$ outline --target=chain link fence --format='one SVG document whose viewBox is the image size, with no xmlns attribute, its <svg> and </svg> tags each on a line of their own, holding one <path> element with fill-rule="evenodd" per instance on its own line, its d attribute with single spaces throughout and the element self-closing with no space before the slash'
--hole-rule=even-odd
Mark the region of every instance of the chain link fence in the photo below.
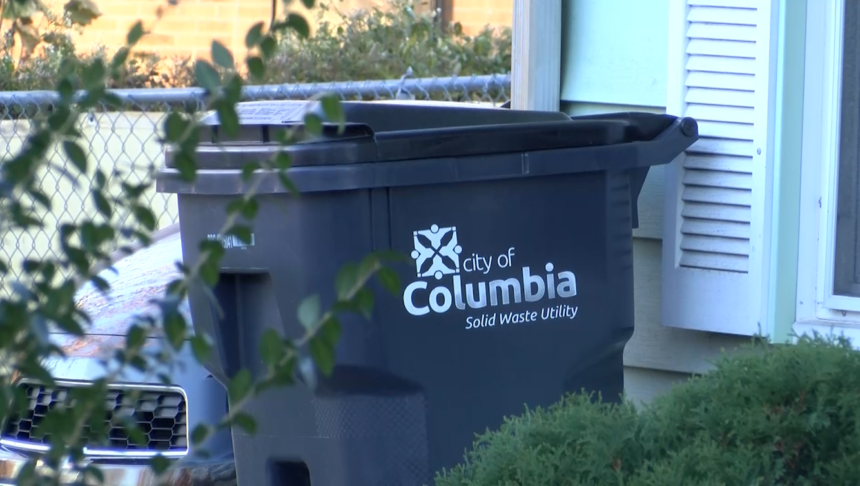
<svg viewBox="0 0 860 486">
<path fill-rule="evenodd" d="M 91 177 L 66 169 L 68 162 L 58 145 L 51 150 L 48 168 L 41 173 L 40 187 L 51 199 L 53 210 L 43 216 L 43 229 L 26 232 L 6 232 L 0 240 L 0 256 L 10 264 L 12 278 L 19 278 L 24 259 L 38 259 L 55 255 L 58 250 L 58 228 L 65 223 L 93 217 L 97 212 L 90 196 L 90 189 L 97 166 L 109 176 L 110 187 L 119 192 L 121 181 L 136 183 L 151 179 L 161 166 L 163 155 L 160 139 L 162 121 L 171 110 L 177 108 L 196 111 L 203 110 L 206 92 L 200 88 L 170 89 L 111 90 L 122 103 L 121 110 L 96 109 L 81 117 L 79 124 L 84 144 L 89 150 Z M 309 99 L 322 92 L 336 93 L 344 100 L 383 100 L 390 99 L 455 101 L 500 106 L 509 100 L 510 80 L 508 75 L 435 78 L 412 78 L 408 74 L 400 79 L 374 81 L 254 86 L 244 87 L 243 100 L 298 100 Z M 4 146 L 0 148 L 0 162 L 15 156 L 21 149 L 36 120 L 50 113 L 58 94 L 48 91 L 0 92 L 0 137 Z M 178 221 L 175 196 L 156 193 L 153 188 L 145 195 L 162 228 Z M 119 215 L 120 225 L 129 215 Z M 4 281 L 2 291 L 8 291 L 8 282 Z"/>
</svg>

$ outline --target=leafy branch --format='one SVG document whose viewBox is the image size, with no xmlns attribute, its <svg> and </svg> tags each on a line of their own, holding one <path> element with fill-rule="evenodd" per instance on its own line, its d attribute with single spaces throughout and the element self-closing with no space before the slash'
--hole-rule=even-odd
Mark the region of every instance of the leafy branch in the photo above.
<svg viewBox="0 0 860 486">
<path fill-rule="evenodd" d="M 117 80 L 133 49 L 147 33 L 140 21 L 128 31 L 125 44 L 106 62 L 97 57 L 85 63 L 70 57 L 56 86 L 57 101 L 47 118 L 34 120 L 36 127 L 20 152 L 0 166 L 0 220 L 7 231 L 25 231 L 42 228 L 41 213 L 52 210 L 51 200 L 36 183 L 39 172 L 58 169 L 50 160 L 51 147 L 58 147 L 77 173 L 61 172 L 73 181 L 78 175 L 95 179 L 90 194 L 98 215 L 60 226 L 60 256 L 23 262 L 24 278 L 11 284 L 12 295 L 0 300 L 0 346 L 6 367 L 0 386 L 0 413 L 5 421 L 23 412 L 28 399 L 20 385 L 32 382 L 53 388 L 57 385 L 47 363 L 66 354 L 50 337 L 52 328 L 73 336 L 84 336 L 91 320 L 75 303 L 75 292 L 87 280 L 108 298 L 112 287 L 99 273 L 112 264 L 109 249 L 117 240 L 134 239 L 138 248 L 149 245 L 157 224 L 154 214 L 141 197 L 152 185 L 151 179 L 137 184 L 121 182 L 119 195 L 111 195 L 112 184 L 102 168 L 91 169 L 88 154 L 78 141 L 82 136 L 78 126 L 81 115 L 99 105 L 118 107 L 122 102 L 107 90 L 107 83 Z M 50 438 L 50 451 L 32 458 L 18 475 L 19 484 L 59 484 L 70 468 L 86 479 L 104 481 L 97 465 L 87 463 L 84 448 L 107 435 L 102 408 L 109 386 L 121 377 L 127 367 L 170 384 L 170 375 L 156 371 L 172 364 L 176 353 L 188 342 L 196 360 L 205 364 L 211 352 L 208 336 L 190 332 L 179 307 L 191 288 L 211 289 L 218 281 L 224 248 L 219 241 L 206 240 L 199 242 L 200 258 L 188 264 L 177 263 L 183 275 L 169 284 L 163 297 L 153 300 L 159 310 L 157 317 L 138 315 L 126 334 L 124 347 L 102 362 L 106 373 L 84 386 L 73 387 L 63 405 L 51 411 L 38 427 L 38 433 Z M 356 264 L 345 265 L 336 280 L 337 302 L 323 313 L 318 295 L 306 298 L 299 307 L 297 317 L 306 329 L 301 339 L 284 339 L 272 328 L 265 332 L 259 349 L 268 371 L 256 383 L 247 369 L 240 370 L 227 385 L 231 411 L 217 424 L 198 426 L 190 435 L 194 453 L 205 454 L 203 446 L 214 430 L 237 426 L 253 432 L 254 419 L 242 410 L 255 395 L 268 388 L 295 384 L 299 380 L 314 387 L 317 370 L 329 375 L 334 367 L 334 349 L 340 335 L 339 315 L 356 312 L 370 318 L 374 297 L 365 284 L 376 275 L 387 289 L 397 291 L 397 275 L 383 264 L 399 257 L 392 254 L 373 254 Z M 319 137 L 325 124 L 336 124 L 343 130 L 344 116 L 337 96 L 323 95 L 314 100 L 322 110 L 307 112 L 302 127 L 294 126 L 276 135 L 280 149 L 268 159 L 245 165 L 241 176 L 248 185 L 246 192 L 225 206 L 226 218 L 220 234 L 229 234 L 249 243 L 260 202 L 256 199 L 260 172 L 276 172 L 284 188 L 300 198 L 289 176 L 290 160 L 288 146 L 307 137 Z M 232 53 L 221 42 L 211 42 L 211 61 L 197 60 L 193 70 L 198 83 L 208 91 L 204 108 L 218 112 L 220 131 L 229 138 L 238 135 L 241 121 L 236 110 L 244 83 Z M 291 31 L 307 36 L 308 24 L 301 16 L 289 12 L 267 30 L 263 21 L 252 26 L 244 40 L 249 52 L 244 67 L 255 80 L 265 78 L 267 62 L 276 54 L 278 32 Z M 172 148 L 179 174 L 188 181 L 195 180 L 201 129 L 197 114 L 174 111 L 164 120 L 164 145 Z M 85 26 L 100 15 L 90 0 L 70 0 L 65 6 L 68 21 Z M 17 24 L 28 25 L 19 7 L 32 0 L 5 0 L 1 7 Z M 153 355 L 143 350 L 158 328 L 163 327 L 168 347 Z M 161 480 L 179 464 L 157 455 L 150 464 Z M 141 442 L 143 436 L 132 421 L 113 417 L 133 442 Z M 0 271 L 6 283 L 12 273 L 9 264 L 0 258 Z M 132 225 L 119 225 L 119 212 L 131 214 Z M 313 7 L 314 0 L 302 0 L 306 7 Z"/>
</svg>

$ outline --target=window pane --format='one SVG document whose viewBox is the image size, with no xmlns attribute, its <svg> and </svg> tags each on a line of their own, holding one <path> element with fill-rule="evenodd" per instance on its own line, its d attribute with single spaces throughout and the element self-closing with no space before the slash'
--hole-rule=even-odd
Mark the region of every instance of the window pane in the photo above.
<svg viewBox="0 0 860 486">
<path fill-rule="evenodd" d="M 842 71 L 840 152 L 837 205 L 836 246 L 834 265 L 834 292 L 839 295 L 856 296 L 860 297 L 860 236 L 860 219 L 858 215 L 860 211 L 860 171 L 858 165 L 860 161 L 858 138 L 860 138 L 860 63 L 858 59 L 860 52 L 860 36 L 857 29 L 860 22 L 860 0 L 846 0 L 845 7 L 844 50 Z"/>
</svg>

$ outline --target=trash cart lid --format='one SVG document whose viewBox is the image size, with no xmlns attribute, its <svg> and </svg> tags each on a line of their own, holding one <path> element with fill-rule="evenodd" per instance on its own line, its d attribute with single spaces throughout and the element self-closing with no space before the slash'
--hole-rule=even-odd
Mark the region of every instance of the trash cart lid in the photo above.
<svg viewBox="0 0 860 486">
<path fill-rule="evenodd" d="M 653 115 L 637 118 L 633 116 L 571 117 L 561 112 L 546 112 L 504 109 L 460 103 L 447 103 L 416 101 L 395 103 L 355 101 L 342 102 L 346 125 L 340 134 L 335 124 L 325 124 L 321 136 L 288 147 L 293 167 L 350 164 L 498 154 L 599 146 L 652 139 L 671 125 L 677 118 L 669 116 Z M 240 135 L 226 140 L 219 131 L 218 113 L 212 112 L 200 121 L 205 127 L 198 155 L 198 168 L 204 170 L 239 169 L 249 162 L 265 158 L 275 150 L 284 150 L 276 143 L 277 131 L 301 125 L 309 109 L 321 114 L 320 107 L 315 102 L 282 100 L 238 103 L 236 107 L 240 123 Z M 166 167 L 175 168 L 172 155 L 168 149 Z"/>
</svg>

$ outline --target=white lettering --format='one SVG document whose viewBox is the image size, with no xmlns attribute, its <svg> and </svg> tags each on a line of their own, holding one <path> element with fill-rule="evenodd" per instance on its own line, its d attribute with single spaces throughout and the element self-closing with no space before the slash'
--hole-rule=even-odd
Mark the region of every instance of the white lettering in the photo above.
<svg viewBox="0 0 860 486">
<path fill-rule="evenodd" d="M 429 304 L 433 311 L 439 313 L 443 313 L 450 309 L 452 300 L 451 292 L 447 288 L 439 286 L 433 289 L 430 294 Z M 439 303 L 439 297 L 442 296 L 442 304 Z"/>
<path fill-rule="evenodd" d="M 474 282 L 463 284 L 461 275 L 453 275 L 448 286 L 444 284 L 430 289 L 429 299 L 425 293 L 420 297 L 416 296 L 416 292 L 430 288 L 426 280 L 411 282 L 405 289 L 403 295 L 404 306 L 411 315 L 422 316 L 431 312 L 444 313 L 455 307 L 460 310 L 485 308 L 488 304 L 492 306 L 515 304 L 525 302 L 537 302 L 544 299 L 567 298 L 577 296 L 576 278 L 574 272 L 564 271 L 553 274 L 554 267 L 552 263 L 545 264 L 546 276 L 532 274 L 529 266 L 522 267 L 522 280 L 516 278 L 498 279 L 487 282 Z M 484 273 L 493 264 L 492 260 L 474 253 L 461 268 L 473 268 Z M 524 322 L 530 322 L 526 313 L 499 314 L 500 324 Z M 561 316 L 559 312 L 570 312 L 576 314 L 576 307 L 569 311 L 563 311 L 561 307 L 554 310 L 547 308 L 543 319 L 555 319 Z M 513 248 L 508 252 L 513 256 Z M 534 319 L 542 313 L 538 311 Z M 509 254 L 503 254 L 507 259 Z"/>
<path fill-rule="evenodd" d="M 481 257 L 483 260 L 484 265 L 484 269 L 483 273 L 486 275 L 491 270 L 493 261 L 492 257 Z"/>
<path fill-rule="evenodd" d="M 479 317 L 466 317 L 466 325 L 465 329 L 472 329 L 484 327 L 494 327 L 496 319 L 496 314 L 488 315 L 489 314 L 484 314 Z"/>
<path fill-rule="evenodd" d="M 523 288 L 525 295 L 525 300 L 528 302 L 536 302 L 543 298 L 545 293 L 545 284 L 542 278 L 538 275 L 532 276 L 530 273 L 530 267 L 523 267 Z M 531 291 L 534 284 L 538 289 L 533 293 Z"/>
<path fill-rule="evenodd" d="M 571 320 L 575 318 L 578 312 L 578 307 L 572 307 L 568 305 L 558 305 L 556 306 L 548 307 L 541 309 L 541 320 L 552 320 L 566 318 Z"/>
<path fill-rule="evenodd" d="M 507 305 L 511 303 L 511 291 L 514 295 L 514 302 L 518 303 L 522 302 L 522 299 L 520 283 L 517 279 L 510 278 L 503 280 L 494 280 L 489 283 L 490 301 L 490 305 L 494 306 L 498 305 L 498 294 L 501 293 L 502 297 L 502 305 Z"/>
<path fill-rule="evenodd" d="M 413 302 L 413 293 L 418 289 L 426 290 L 427 286 L 427 283 L 423 281 L 417 281 L 408 285 L 405 290 L 403 296 L 403 302 L 406 309 L 410 314 L 417 316 L 425 315 L 430 312 L 427 306 L 416 307 Z"/>
<path fill-rule="evenodd" d="M 472 254 L 471 256 L 463 261 L 462 267 L 465 272 L 480 272 L 486 275 L 492 269 L 493 259 L 492 257 L 485 257 L 478 254 Z"/>
<path fill-rule="evenodd" d="M 453 285 L 454 303 L 456 308 L 462 310 L 466 310 L 466 304 L 464 303 L 463 296 L 461 281 L 460 276 L 456 275 L 453 278 Z"/>
<path fill-rule="evenodd" d="M 576 284 L 576 279 L 574 273 L 569 271 L 564 271 L 558 273 L 559 283 L 557 293 L 559 297 L 564 298 L 572 297 L 577 295 Z"/>
<path fill-rule="evenodd" d="M 547 263 L 545 267 L 547 274 L 547 282 L 548 298 L 553 299 L 556 297 L 555 292 L 555 288 L 554 277 L 552 273 L 554 267 L 552 263 Z"/>
<path fill-rule="evenodd" d="M 474 294 L 474 285 L 477 285 L 471 283 L 466 285 L 466 296 L 469 307 L 477 309 L 478 308 L 482 308 L 487 305 L 486 286 L 485 282 L 481 282 L 477 284 L 478 288 L 478 292 L 479 296 L 477 300 L 475 299 Z"/>
<path fill-rule="evenodd" d="M 500 314 L 500 324 L 508 324 L 512 323 L 514 324 L 528 322 L 533 322 L 537 320 L 538 313 L 535 311 L 524 311 L 526 312 L 515 313 L 513 312 L 504 314 Z"/>
</svg>

